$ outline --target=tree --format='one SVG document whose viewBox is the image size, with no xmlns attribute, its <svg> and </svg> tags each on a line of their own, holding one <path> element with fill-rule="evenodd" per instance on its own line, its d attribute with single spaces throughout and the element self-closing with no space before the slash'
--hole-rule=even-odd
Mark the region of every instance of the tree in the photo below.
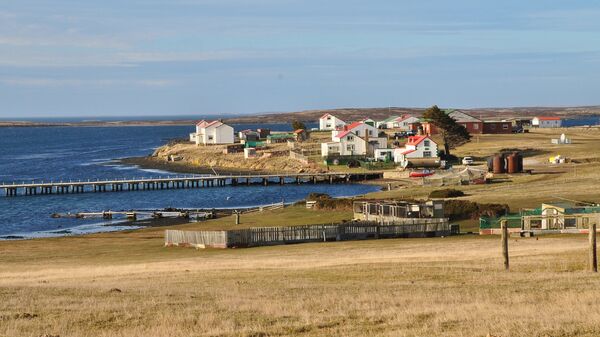
<svg viewBox="0 0 600 337">
<path fill-rule="evenodd" d="M 298 120 L 294 120 L 292 123 L 292 128 L 293 130 L 297 130 L 301 129 L 306 130 L 306 125 L 302 122 Z"/>
<path fill-rule="evenodd" d="M 423 115 L 423 118 L 427 120 L 437 128 L 443 140 L 445 153 L 446 156 L 450 155 L 450 150 L 453 149 L 470 141 L 471 136 L 465 127 L 459 124 L 447 114 L 435 105 L 426 110 Z"/>
</svg>

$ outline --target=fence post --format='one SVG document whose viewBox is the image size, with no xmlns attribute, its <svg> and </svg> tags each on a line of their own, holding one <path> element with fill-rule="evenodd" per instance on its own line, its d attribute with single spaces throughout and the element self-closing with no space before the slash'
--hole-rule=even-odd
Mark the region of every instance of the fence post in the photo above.
<svg viewBox="0 0 600 337">
<path fill-rule="evenodd" d="M 596 227 L 597 227 L 596 223 L 593 223 L 589 225 L 589 265 L 590 271 L 595 273 L 598 271 L 597 260 L 597 256 L 596 233 Z"/>
<path fill-rule="evenodd" d="M 235 211 L 235 224 L 238 225 L 240 224 L 240 215 L 239 211 Z"/>
<path fill-rule="evenodd" d="M 501 238 L 502 252 L 504 263 L 504 269 L 508 271 L 509 269 L 509 262 L 508 241 L 508 233 L 507 220 L 501 220 Z"/>
</svg>

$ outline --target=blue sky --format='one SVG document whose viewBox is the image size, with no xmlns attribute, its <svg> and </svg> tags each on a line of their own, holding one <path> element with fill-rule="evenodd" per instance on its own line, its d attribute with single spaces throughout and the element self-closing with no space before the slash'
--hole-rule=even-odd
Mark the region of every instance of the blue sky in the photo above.
<svg viewBox="0 0 600 337">
<path fill-rule="evenodd" d="M 600 78 L 600 5 L 597 1 L 509 0 L 502 1 L 462 0 L 409 1 L 307 0 L 97 0 L 3 0 L 0 4 L 0 117 L 98 116 L 216 114 L 286 111 L 340 107 L 431 106 L 478 107 L 599 105 L 598 86 Z"/>
</svg>

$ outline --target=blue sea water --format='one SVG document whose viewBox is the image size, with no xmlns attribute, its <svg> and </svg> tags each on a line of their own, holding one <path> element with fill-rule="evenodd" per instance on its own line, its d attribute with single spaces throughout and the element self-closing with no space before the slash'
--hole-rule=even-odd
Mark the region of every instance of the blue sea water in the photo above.
<svg viewBox="0 0 600 337">
<path fill-rule="evenodd" d="M 0 182 L 13 182 L 44 181 L 154 177 L 177 174 L 116 164 L 111 161 L 120 158 L 146 155 L 171 139 L 184 138 L 193 130 L 193 126 L 147 126 L 143 127 L 50 127 L 28 128 L 0 128 Z M 98 220 L 64 219 L 50 219 L 51 214 L 55 213 L 112 210 L 179 208 L 207 208 L 252 206 L 268 204 L 282 201 L 291 202 L 303 199 L 311 192 L 327 193 L 333 196 L 347 196 L 363 194 L 379 189 L 374 186 L 354 184 L 324 185 L 290 185 L 280 186 L 249 186 L 157 191 L 142 191 L 115 193 L 84 194 L 20 197 L 8 198 L 0 194 L 0 237 L 15 236 L 30 237 L 63 235 L 123 229 L 116 224 L 112 226 L 99 226 Z M 267 125 L 234 125 L 236 130 L 260 127 L 267 127 L 277 131 L 289 131 L 289 124 L 271 124 Z"/>
</svg>

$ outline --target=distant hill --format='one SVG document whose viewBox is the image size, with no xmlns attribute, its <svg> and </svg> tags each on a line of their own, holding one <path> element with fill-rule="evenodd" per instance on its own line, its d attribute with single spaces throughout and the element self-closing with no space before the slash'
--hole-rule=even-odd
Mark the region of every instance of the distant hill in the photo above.
<svg viewBox="0 0 600 337">
<path fill-rule="evenodd" d="M 383 107 L 384 108 L 346 108 L 315 110 L 310 110 L 295 112 L 267 113 L 232 117 L 224 117 L 223 120 L 228 123 L 288 123 L 294 120 L 299 120 L 305 122 L 315 122 L 326 113 L 331 113 L 346 121 L 354 121 L 368 117 L 378 121 L 394 115 L 410 114 L 418 117 L 423 114 L 424 108 Z M 600 115 L 600 106 L 584 106 L 580 107 L 527 107 L 459 109 L 478 118 L 486 120 L 502 119 L 513 117 L 554 116 L 569 118 L 585 115 Z M 197 121 L 190 118 L 175 117 L 171 120 L 132 120 L 65 122 L 40 122 L 18 121 L 0 121 L 0 127 L 73 126 L 141 126 L 194 125 Z"/>
<path fill-rule="evenodd" d="M 233 123 L 275 123 L 290 122 L 293 120 L 299 120 L 305 122 L 315 122 L 326 113 L 331 113 L 344 120 L 351 121 L 369 117 L 375 120 L 382 120 L 390 116 L 396 115 L 409 114 L 417 116 L 423 115 L 424 108 L 385 107 L 383 108 L 346 108 L 315 110 L 309 110 L 297 112 L 272 113 L 230 118 L 225 119 L 226 122 Z M 582 107 L 523 107 L 501 108 L 487 108 L 459 109 L 477 117 L 486 120 L 514 117 L 555 116 L 559 116 L 565 118 L 584 115 L 600 115 L 600 106 L 586 106 Z"/>
</svg>

